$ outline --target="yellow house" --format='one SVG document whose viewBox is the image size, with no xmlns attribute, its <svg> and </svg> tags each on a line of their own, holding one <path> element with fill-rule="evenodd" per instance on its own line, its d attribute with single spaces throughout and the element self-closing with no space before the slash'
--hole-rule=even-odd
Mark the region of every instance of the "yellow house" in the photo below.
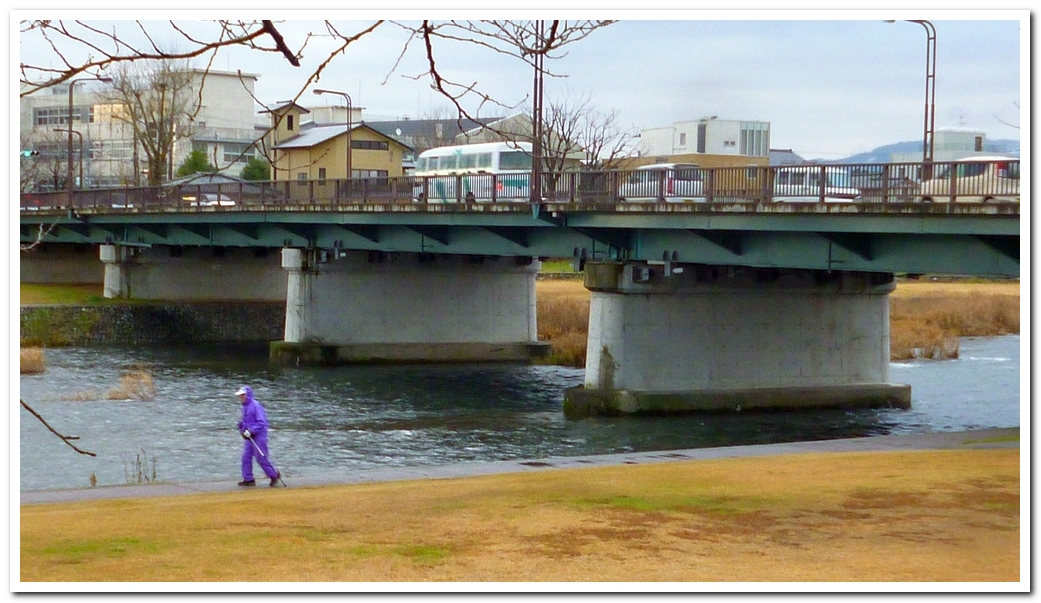
<svg viewBox="0 0 1041 603">
<path fill-rule="evenodd" d="M 403 154 L 413 149 L 364 124 L 335 124 L 321 125 L 311 122 L 301 123 L 301 118 L 310 111 L 294 103 L 287 103 L 270 110 L 275 125 L 267 140 L 272 164 L 272 179 L 278 181 L 323 181 L 327 179 L 344 179 L 349 169 L 352 178 L 382 178 L 403 176 Z"/>
</svg>

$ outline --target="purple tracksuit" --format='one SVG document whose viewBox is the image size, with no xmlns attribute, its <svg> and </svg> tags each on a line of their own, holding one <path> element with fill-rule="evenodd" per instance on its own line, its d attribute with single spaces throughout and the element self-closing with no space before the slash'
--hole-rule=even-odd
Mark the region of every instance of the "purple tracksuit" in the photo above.
<svg viewBox="0 0 1041 603">
<path fill-rule="evenodd" d="M 245 439 L 241 460 L 241 468 L 243 479 L 248 481 L 253 479 L 253 459 L 255 458 L 263 471 L 270 479 L 274 479 L 278 474 L 269 459 L 267 442 L 268 436 L 268 424 L 263 406 L 254 398 L 252 389 L 248 386 L 244 386 L 245 396 L 242 405 L 242 417 L 238 425 L 240 433 L 246 430 L 250 430 L 252 441 Z M 258 447 L 263 454 L 257 452 Z"/>
</svg>

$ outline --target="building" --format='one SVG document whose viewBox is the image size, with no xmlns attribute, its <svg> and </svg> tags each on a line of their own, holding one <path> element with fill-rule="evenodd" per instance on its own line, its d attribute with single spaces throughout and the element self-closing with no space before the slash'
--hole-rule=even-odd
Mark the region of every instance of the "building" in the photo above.
<svg viewBox="0 0 1041 603">
<path fill-rule="evenodd" d="M 811 163 L 794 152 L 793 149 L 770 149 L 769 154 L 769 166 L 802 165 Z"/>
<path fill-rule="evenodd" d="M 122 111 L 110 88 L 102 81 L 85 79 L 75 83 L 70 93 L 70 84 L 54 86 L 20 98 L 20 148 L 39 152 L 21 165 L 23 189 L 34 190 L 65 189 L 69 147 L 68 123 L 73 126 L 73 173 L 76 187 L 135 186 L 143 183 L 144 154 L 140 145 L 135 143 L 132 126 L 117 117 Z M 255 154 L 254 143 L 267 126 L 257 123 L 253 91 L 257 75 L 191 69 L 190 97 L 199 99 L 198 105 L 184 108 L 176 118 L 177 133 L 172 154 L 163 179 L 168 180 L 192 150 L 202 150 L 218 170 L 238 175 L 247 160 Z M 72 104 L 71 119 L 69 115 L 70 100 Z"/>
<path fill-rule="evenodd" d="M 984 131 L 962 128 L 936 129 L 933 140 L 933 162 L 940 162 L 953 161 L 963 158 L 980 155 L 994 155 L 985 151 L 986 143 L 986 135 Z M 921 162 L 923 158 L 923 151 L 919 150 L 914 152 L 894 153 L 890 155 L 890 162 L 897 163 Z"/>
<path fill-rule="evenodd" d="M 384 178 L 404 175 L 404 156 L 412 151 L 410 147 L 363 123 L 316 123 L 315 119 L 303 120 L 311 114 L 311 110 L 293 102 L 285 102 L 267 111 L 271 118 L 270 131 L 265 140 L 272 166 L 272 179 L 278 181 L 292 180 L 299 181 L 315 180 L 321 183 L 328 179 L 344 179 L 349 170 L 352 178 Z"/>
<path fill-rule="evenodd" d="M 714 117 L 674 123 L 670 126 L 642 129 L 640 133 L 639 155 L 641 159 L 632 165 L 672 162 L 695 163 L 704 167 L 747 166 L 769 165 L 770 151 L 770 122 L 757 121 L 723 120 Z"/>
</svg>

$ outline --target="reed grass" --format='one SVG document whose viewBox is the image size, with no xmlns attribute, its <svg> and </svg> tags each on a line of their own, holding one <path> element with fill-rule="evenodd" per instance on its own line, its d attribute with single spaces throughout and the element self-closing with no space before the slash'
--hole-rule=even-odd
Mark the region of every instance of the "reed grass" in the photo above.
<svg viewBox="0 0 1041 603">
<path fill-rule="evenodd" d="M 45 369 L 44 349 L 39 347 L 31 347 L 27 348 L 20 348 L 20 374 L 36 374 L 43 373 Z"/>
<path fill-rule="evenodd" d="M 890 298 L 890 355 L 892 360 L 903 360 L 916 358 L 951 359 L 959 357 L 960 337 L 985 337 L 1015 334 L 1020 332 L 1020 295 L 1018 282 L 957 282 L 949 283 L 900 283 Z M 581 368 L 585 366 L 590 294 L 579 279 L 540 280 L 537 284 L 537 316 L 539 339 L 551 343 L 550 353 L 540 362 Z"/>
<path fill-rule="evenodd" d="M 109 389 L 103 394 L 96 391 L 84 391 L 63 395 L 61 399 L 67 401 L 89 401 L 101 399 L 114 400 L 132 400 L 147 401 L 154 400 L 156 393 L 154 378 L 149 369 L 145 367 L 131 367 L 120 376 L 119 384 Z"/>
<path fill-rule="evenodd" d="M 109 390 L 106 397 L 110 400 L 154 400 L 156 393 L 154 379 L 150 371 L 142 368 L 135 368 L 127 371 L 121 376 L 119 385 Z"/>
</svg>

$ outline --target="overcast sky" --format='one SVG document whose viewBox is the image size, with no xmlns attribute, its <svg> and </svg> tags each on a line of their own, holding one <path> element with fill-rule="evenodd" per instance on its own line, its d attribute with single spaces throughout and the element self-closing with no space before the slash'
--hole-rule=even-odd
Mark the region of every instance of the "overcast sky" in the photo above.
<svg viewBox="0 0 1041 603">
<path fill-rule="evenodd" d="M 960 127 L 984 130 L 990 139 L 1020 138 L 1020 130 L 1002 123 L 1025 126 L 1029 58 L 1024 41 L 1029 34 L 1028 11 L 675 11 L 621 11 L 506 15 L 387 13 L 284 13 L 279 28 L 292 48 L 300 47 L 308 34 L 325 30 L 320 18 L 367 17 L 403 20 L 433 16 L 456 18 L 569 17 L 622 19 L 566 48 L 566 56 L 545 62 L 548 70 L 563 77 L 546 79 L 546 100 L 587 96 L 600 111 L 618 111 L 620 127 L 648 128 L 707 117 L 771 122 L 773 148 L 790 148 L 806 158 L 837 159 L 893 142 L 922 140 L 925 113 L 926 29 L 902 19 L 929 19 L 937 29 L 936 128 Z M 403 30 L 387 23 L 336 57 L 316 87 L 346 91 L 367 119 L 434 116 L 449 104 L 430 89 L 429 79 L 413 79 L 425 70 L 423 48 L 414 44 L 391 74 L 407 37 Z M 447 78 L 472 84 L 508 106 L 529 106 L 533 73 L 524 63 L 469 45 L 446 45 L 435 48 L 440 69 Z M 272 104 L 295 96 L 317 64 L 328 57 L 329 38 L 313 37 L 304 52 L 303 66 L 294 68 L 278 55 L 238 49 L 219 55 L 214 67 L 258 74 L 256 93 L 261 101 Z M 306 106 L 342 102 L 341 97 L 315 96 L 308 91 L 299 101 Z M 340 33 L 355 33 L 373 21 L 335 21 Z M 76 19 L 111 19 L 112 13 L 75 12 Z M 481 115 L 503 115 L 511 110 L 485 106 Z M 30 40 L 22 40 L 20 52 L 38 52 Z M 221 14 L 211 18 L 255 18 L 262 15 Z M 208 17 L 178 13 L 161 17 Z"/>
</svg>

